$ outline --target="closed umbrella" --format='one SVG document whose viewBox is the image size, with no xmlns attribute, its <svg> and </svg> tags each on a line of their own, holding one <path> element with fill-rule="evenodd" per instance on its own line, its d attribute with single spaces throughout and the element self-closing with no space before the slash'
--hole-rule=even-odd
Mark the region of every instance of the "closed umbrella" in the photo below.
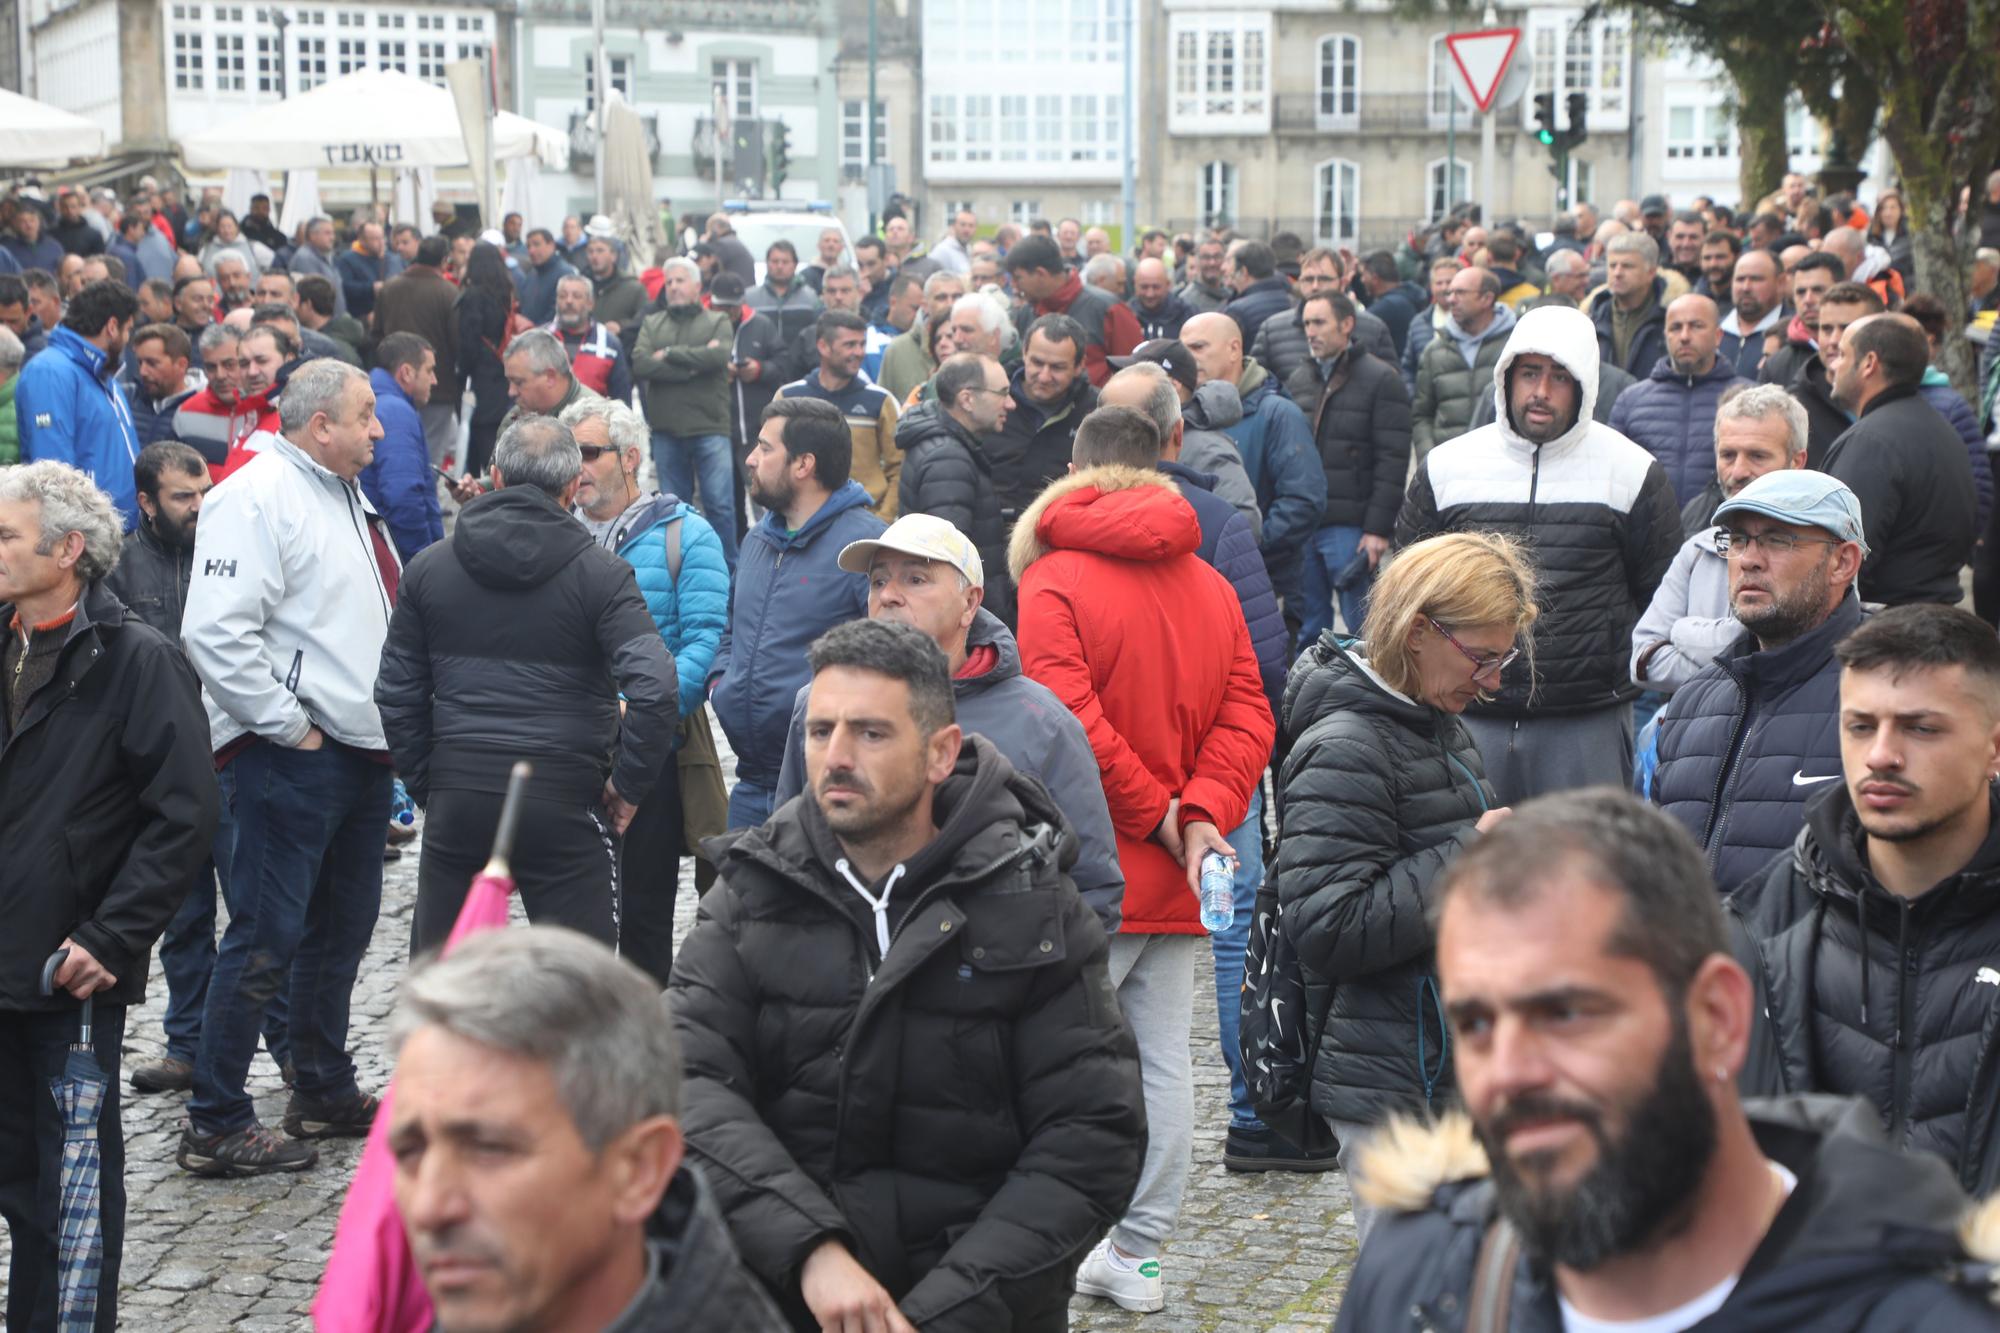
<svg viewBox="0 0 2000 1333">
<path fill-rule="evenodd" d="M 316 1333 L 422 1333 L 434 1326 L 431 1305 L 409 1249 L 407 1236 L 394 1196 L 394 1156 L 387 1143 L 394 1082 L 384 1095 L 338 1221 L 333 1249 L 312 1308 Z M 441 953 L 449 954 L 467 935 L 506 926 L 514 884 L 508 862 L 531 766 L 523 760 L 513 766 L 489 861 L 475 879 Z"/>
<path fill-rule="evenodd" d="M 70 1046 L 63 1073 L 50 1081 L 50 1091 L 62 1113 L 63 1127 L 58 1206 L 58 1333 L 89 1333 L 94 1329 L 103 1260 L 101 1165 L 98 1126 L 109 1083 L 92 1047 L 93 1000 L 87 996 L 81 1003 L 78 1040 Z M 54 995 L 54 977 L 70 952 L 62 947 L 46 961 L 41 978 L 41 994 Z"/>
</svg>

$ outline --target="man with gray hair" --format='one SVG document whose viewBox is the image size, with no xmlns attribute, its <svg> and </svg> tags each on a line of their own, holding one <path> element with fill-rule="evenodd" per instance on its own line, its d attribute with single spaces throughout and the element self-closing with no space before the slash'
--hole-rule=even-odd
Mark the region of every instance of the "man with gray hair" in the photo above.
<svg viewBox="0 0 2000 1333">
<path fill-rule="evenodd" d="M 1697 520 L 1632 633 L 1633 680 L 1651 691 L 1668 695 L 1708 666 L 1743 630 L 1730 611 L 1726 541 L 1712 517 L 1720 506 L 1758 477 L 1770 472 L 1806 468 L 1808 427 L 1804 408 L 1780 385 L 1751 385 L 1724 396 L 1715 411 L 1714 430 L 1715 481 L 1682 510 L 1683 530 Z"/>
<path fill-rule="evenodd" d="M 332 219 L 322 216 L 310 219 L 306 224 L 305 243 L 294 251 L 288 263 L 288 270 L 295 279 L 309 275 L 316 275 L 329 280 L 334 292 L 336 317 L 347 314 L 344 286 L 335 264 L 335 229 Z"/>
<path fill-rule="evenodd" d="M 394 610 L 374 689 L 399 774 L 427 817 L 411 936 L 412 955 L 443 943 L 493 839 L 512 761 L 526 758 L 533 766 L 512 866 L 530 919 L 566 925 L 616 947 L 619 939 L 617 843 L 668 762 L 678 721 L 675 668 L 640 594 L 631 566 L 597 544 L 568 513 L 581 483 L 582 453 L 569 428 L 553 418 L 522 419 L 499 437 L 494 458 L 496 490 L 465 505 L 450 536 L 413 559 Z"/>
<path fill-rule="evenodd" d="M 360 1089 L 347 1047 L 350 994 L 377 919 L 382 885 L 382 832 L 389 820 L 391 773 L 381 717 L 370 695 L 401 571 L 391 539 L 357 484 L 382 433 L 368 376 L 338 361 L 318 358 L 292 371 L 279 404 L 280 428 L 203 505 L 182 632 L 188 655 L 205 689 L 211 744 L 236 830 L 235 855 L 223 886 L 230 917 L 208 989 L 189 1109 L 176 1160 L 197 1175 L 228 1176 L 309 1169 L 318 1158 L 311 1139 L 366 1136 L 380 1100 Z M 281 1137 L 260 1124 L 245 1083 L 268 1001 L 288 984 L 295 1082 Z"/>
<path fill-rule="evenodd" d="M 750 1333 L 783 1333 L 788 1327 L 758 1282 L 745 1270 L 708 1186 L 686 1156 L 680 1117 L 681 1060 L 671 1024 L 663 1022 L 658 988 L 639 970 L 598 943 L 562 930 L 534 926 L 485 932 L 415 971 L 404 984 L 392 1023 L 398 1087 L 388 1132 L 398 1209 L 440 1328 L 576 1329 L 580 1333 L 725 1328 Z M 490 1144 L 518 1145 L 505 1170 L 493 1171 Z"/>
<path fill-rule="evenodd" d="M 1643 381 L 1666 352 L 1666 304 L 1671 300 L 1665 279 L 1659 275 L 1659 246 L 1644 232 L 1628 232 L 1612 237 L 1605 248 L 1606 289 L 1591 301 L 1588 312 L 1597 329 L 1602 363 L 1615 366 Z"/>
<path fill-rule="evenodd" d="M 126 609 L 103 580 L 119 557 L 123 522 L 108 495 L 67 464 L 46 461 L 0 469 L 0 617 L 12 626 L 0 651 L 0 781 L 8 795 L 0 825 L 0 910 L 7 922 L 0 953 L 0 1189 L 0 1201 L 13 1247 L 7 1319 L 19 1327 L 58 1327 L 58 1202 L 65 1131 L 62 1109 L 46 1090 L 59 1081 L 79 1034 L 77 1000 L 94 1004 L 82 1031 L 107 1079 L 95 1129 L 101 1161 L 101 1263 L 86 1277 L 102 1327 L 115 1326 L 126 1200 L 119 1066 L 127 1009 L 144 1001 L 149 954 L 205 861 L 217 821 L 218 799 L 194 679 L 169 639 Z M 42 994 L 43 967 L 56 959 L 52 995 Z"/>
<path fill-rule="evenodd" d="M 1116 301 L 1125 301 L 1127 294 L 1124 262 L 1119 256 L 1106 252 L 1091 256 L 1084 265 L 1082 272 L 1085 283 L 1096 287 L 1110 295 Z"/>
<path fill-rule="evenodd" d="M 729 366 L 736 332 L 724 312 L 702 305 L 699 269 L 690 261 L 672 258 L 665 265 L 659 306 L 642 321 L 633 355 L 633 377 L 638 381 L 643 411 L 653 433 L 652 449 L 658 477 L 674 494 L 692 502 L 698 495 L 701 511 L 722 540 L 725 556 L 733 569 L 737 553 L 735 518 L 739 487 L 731 441 Z"/>
<path fill-rule="evenodd" d="M 1556 305 L 1579 308 L 1589 289 L 1589 263 L 1580 251 L 1567 248 L 1552 250 L 1545 264 L 1546 288 L 1544 295 L 1520 303 L 1519 312 L 1523 314 L 1546 305 Z"/>
</svg>

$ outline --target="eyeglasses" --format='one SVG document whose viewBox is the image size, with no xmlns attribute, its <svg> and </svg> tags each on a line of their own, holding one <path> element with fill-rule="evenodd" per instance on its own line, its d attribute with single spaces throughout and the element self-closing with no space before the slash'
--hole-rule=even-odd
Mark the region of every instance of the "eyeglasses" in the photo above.
<svg viewBox="0 0 2000 1333">
<path fill-rule="evenodd" d="M 1518 646 L 1499 654 L 1480 654 L 1469 649 L 1432 617 L 1426 616 L 1426 622 L 1474 665 L 1473 677 L 1500 672 L 1519 658 L 1521 650 Z"/>
<path fill-rule="evenodd" d="M 579 445 L 578 447 L 582 460 L 587 463 L 595 463 L 603 454 L 615 452 L 615 446 Z"/>
<path fill-rule="evenodd" d="M 1719 550 L 1728 560 L 1737 558 L 1754 546 L 1761 546 L 1767 555 L 1780 556 L 1789 554 L 1806 545 L 1840 546 L 1840 541 L 1823 538 L 1803 537 L 1774 530 L 1756 534 L 1734 529 L 1724 529 L 1718 535 Z"/>
</svg>

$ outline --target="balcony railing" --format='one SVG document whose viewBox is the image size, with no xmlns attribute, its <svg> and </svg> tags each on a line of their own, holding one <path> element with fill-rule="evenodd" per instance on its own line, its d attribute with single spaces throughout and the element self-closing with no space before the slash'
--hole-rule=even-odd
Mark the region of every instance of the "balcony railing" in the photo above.
<svg viewBox="0 0 2000 1333">
<path fill-rule="evenodd" d="M 1354 109 L 1339 111 L 1340 102 L 1312 93 L 1283 93 L 1277 94 L 1275 128 L 1281 134 L 1361 133 L 1378 134 L 1442 132 L 1447 128 L 1449 117 L 1441 102 L 1435 106 L 1429 93 L 1361 93 L 1346 103 Z M 1458 119 L 1462 131 L 1475 125 L 1473 115 L 1462 112 Z"/>
<path fill-rule="evenodd" d="M 598 131 L 595 111 L 578 111 L 571 113 L 569 124 L 569 145 L 572 159 L 594 160 L 598 150 Z M 649 158 L 657 161 L 661 150 L 657 112 L 639 112 Z"/>
</svg>

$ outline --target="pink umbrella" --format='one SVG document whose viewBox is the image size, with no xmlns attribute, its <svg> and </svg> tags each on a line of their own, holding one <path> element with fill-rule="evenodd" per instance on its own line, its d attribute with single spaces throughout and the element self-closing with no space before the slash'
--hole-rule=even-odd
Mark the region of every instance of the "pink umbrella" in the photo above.
<svg viewBox="0 0 2000 1333">
<path fill-rule="evenodd" d="M 314 1326 L 321 1333 L 422 1333 L 433 1325 L 432 1307 L 413 1259 L 393 1193 L 395 1162 L 387 1143 L 393 1082 L 384 1095 L 339 1218 L 332 1252 L 313 1306 Z M 514 885 L 508 863 L 530 765 L 523 760 L 513 766 L 489 861 L 474 880 L 442 952 L 448 954 L 468 935 L 506 925 Z"/>
</svg>

